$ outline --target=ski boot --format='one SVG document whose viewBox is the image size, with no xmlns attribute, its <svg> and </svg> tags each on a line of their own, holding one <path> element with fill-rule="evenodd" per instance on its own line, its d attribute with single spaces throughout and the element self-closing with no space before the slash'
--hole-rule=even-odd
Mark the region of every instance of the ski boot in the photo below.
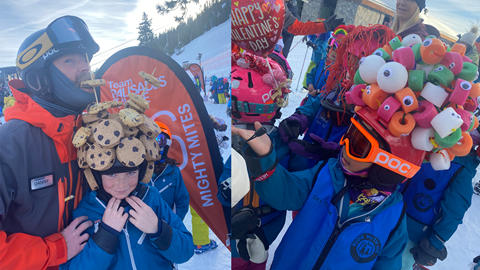
<svg viewBox="0 0 480 270">
<path fill-rule="evenodd" d="M 212 250 L 218 247 L 217 243 L 213 240 L 210 240 L 210 243 L 205 245 L 199 245 L 195 246 L 194 251 L 195 254 L 201 254 L 207 251 Z"/>
</svg>

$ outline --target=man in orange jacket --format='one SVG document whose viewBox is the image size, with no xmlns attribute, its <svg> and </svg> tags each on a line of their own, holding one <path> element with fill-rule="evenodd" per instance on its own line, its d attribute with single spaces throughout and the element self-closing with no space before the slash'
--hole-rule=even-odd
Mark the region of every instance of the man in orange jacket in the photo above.
<svg viewBox="0 0 480 270">
<path fill-rule="evenodd" d="M 79 217 L 72 221 L 72 212 L 86 191 L 86 186 L 76 160 L 76 151 L 71 142 L 76 128 L 81 122 L 81 112 L 91 103 L 95 101 L 93 88 L 79 88 L 80 82 L 90 79 L 89 59 L 100 49 L 91 36 L 84 21 L 75 16 L 65 16 L 55 20 L 45 29 L 40 30 L 27 37 L 20 47 L 17 56 L 16 66 L 21 80 L 10 80 L 9 85 L 16 100 L 16 104 L 5 111 L 6 122 L 0 130 L 0 269 L 58 269 L 58 265 L 77 255 L 83 248 L 89 236 L 83 233 L 86 228 L 92 226 L 92 221 L 84 222 L 87 217 Z"/>
</svg>

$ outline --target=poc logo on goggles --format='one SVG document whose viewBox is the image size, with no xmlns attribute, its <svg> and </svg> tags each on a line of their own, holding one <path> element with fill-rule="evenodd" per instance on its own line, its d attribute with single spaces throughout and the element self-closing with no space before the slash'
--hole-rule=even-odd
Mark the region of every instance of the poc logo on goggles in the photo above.
<svg viewBox="0 0 480 270">
<path fill-rule="evenodd" d="M 409 162 L 395 156 L 378 148 L 374 149 L 374 153 L 370 156 L 373 158 L 372 162 L 377 164 L 385 168 L 403 176 L 407 178 L 412 178 L 418 171 L 421 168 Z"/>
</svg>

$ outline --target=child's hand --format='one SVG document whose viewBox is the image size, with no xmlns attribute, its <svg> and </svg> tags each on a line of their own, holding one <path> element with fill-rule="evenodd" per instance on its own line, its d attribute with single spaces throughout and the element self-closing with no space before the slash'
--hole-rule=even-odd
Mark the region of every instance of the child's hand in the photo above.
<svg viewBox="0 0 480 270">
<path fill-rule="evenodd" d="M 126 197 L 126 200 L 130 205 L 133 209 L 129 211 L 130 216 L 129 221 L 134 225 L 140 230 L 145 233 L 149 234 L 153 234 L 157 233 L 158 229 L 158 218 L 157 216 L 150 206 L 146 205 L 140 198 L 133 196 L 129 197 Z"/>
<path fill-rule="evenodd" d="M 265 134 L 261 136 L 253 139 L 247 142 L 255 153 L 260 156 L 262 156 L 266 155 L 270 152 L 272 143 L 268 135 Z M 251 130 L 241 129 L 236 127 L 232 125 L 231 130 L 232 134 L 238 135 L 244 139 L 245 140 L 247 140 L 254 135 L 255 132 Z M 256 130 L 260 129 L 262 127 L 261 123 L 255 121 L 254 125 Z"/>
<path fill-rule="evenodd" d="M 105 224 L 116 230 L 120 232 L 124 226 L 125 223 L 128 217 L 128 214 L 124 212 L 124 208 L 123 207 L 119 207 L 121 200 L 112 197 L 108 203 L 108 204 L 104 213 L 102 220 Z"/>
</svg>

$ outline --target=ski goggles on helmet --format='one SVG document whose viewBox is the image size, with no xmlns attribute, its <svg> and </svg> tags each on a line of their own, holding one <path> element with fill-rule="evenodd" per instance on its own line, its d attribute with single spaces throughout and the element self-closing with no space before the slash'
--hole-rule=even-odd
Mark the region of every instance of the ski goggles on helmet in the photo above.
<svg viewBox="0 0 480 270">
<path fill-rule="evenodd" d="M 168 135 L 165 133 L 160 133 L 156 138 L 156 140 L 158 144 L 160 149 L 163 149 L 166 145 L 171 146 L 172 142 Z"/>
<path fill-rule="evenodd" d="M 24 50 L 17 55 L 17 67 L 23 69 L 29 66 L 42 56 L 43 61 L 47 61 L 54 55 L 60 51 L 74 50 L 87 51 L 90 57 L 94 54 L 99 51 L 99 47 L 90 34 L 87 26 L 83 20 L 74 16 L 65 16 L 57 19 L 48 25 L 43 34 Z"/>
<path fill-rule="evenodd" d="M 337 49 L 338 47 L 338 43 L 336 42 L 336 38 L 332 37 L 327 41 L 327 46 L 330 47 L 334 47 L 332 48 Z"/>
<path fill-rule="evenodd" d="M 363 162 L 372 162 L 403 176 L 409 178 L 413 177 L 420 168 L 420 167 L 398 157 L 381 148 L 389 148 L 382 139 L 369 132 L 366 127 L 359 121 L 352 117 L 351 120 L 352 123 L 346 133 L 340 141 L 340 145 L 345 145 L 346 154 L 350 158 L 356 161 Z"/>
<path fill-rule="evenodd" d="M 56 49 L 73 49 L 77 48 L 81 43 L 95 53 L 99 50 L 99 46 L 95 42 L 92 37 L 87 26 L 83 20 L 77 17 L 73 16 L 65 16 L 57 19 L 48 25 L 46 29 L 46 33 Z"/>
</svg>

